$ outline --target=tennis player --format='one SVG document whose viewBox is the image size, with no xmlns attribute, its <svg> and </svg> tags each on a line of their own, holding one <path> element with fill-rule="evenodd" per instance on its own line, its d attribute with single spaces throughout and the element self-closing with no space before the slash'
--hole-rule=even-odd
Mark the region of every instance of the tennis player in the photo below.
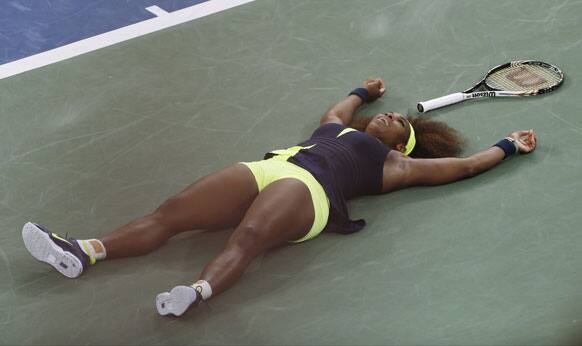
<svg viewBox="0 0 582 346">
<path fill-rule="evenodd" d="M 77 278 L 92 265 L 101 260 L 147 254 L 160 247 L 173 236 L 189 230 L 215 230 L 234 228 L 225 248 L 206 266 L 194 284 L 177 286 L 156 296 L 156 306 L 159 314 L 180 316 L 191 306 L 217 295 L 233 285 L 257 256 L 276 246 L 307 241 L 326 231 L 346 234 L 360 231 L 365 225 L 364 220 L 351 220 L 345 201 L 358 196 L 386 193 L 410 186 L 446 184 L 485 172 L 515 153 L 529 153 L 536 148 L 536 136 L 533 130 L 513 132 L 489 148 L 465 158 L 456 158 L 462 151 L 463 141 L 456 131 L 443 123 L 419 117 L 405 117 L 393 111 L 354 121 L 353 116 L 359 107 L 382 96 L 386 90 L 382 78 L 370 78 L 325 113 L 311 138 L 293 147 L 268 153 L 262 161 L 239 163 L 200 179 L 162 204 L 152 213 L 135 220 L 98 239 L 77 240 L 64 238 L 35 223 L 25 223 L 22 232 L 25 246 L 36 259 L 47 263 L 69 278 Z"/>
</svg>

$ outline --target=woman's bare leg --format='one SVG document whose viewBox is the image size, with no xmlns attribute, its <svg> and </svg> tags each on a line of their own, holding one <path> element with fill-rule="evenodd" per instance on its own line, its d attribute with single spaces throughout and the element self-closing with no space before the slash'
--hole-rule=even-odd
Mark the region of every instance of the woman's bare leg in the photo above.
<svg viewBox="0 0 582 346">
<path fill-rule="evenodd" d="M 181 192 L 167 200 L 153 212 L 129 223 L 100 238 L 107 251 L 107 258 L 114 258 L 144 255 L 162 246 L 169 238 L 183 231 L 201 229 L 212 230 L 229 228 L 238 225 L 258 194 L 258 190 L 255 179 L 249 168 L 241 164 L 236 164 L 200 179 Z"/>
<path fill-rule="evenodd" d="M 209 284 L 212 296 L 221 293 L 233 285 L 241 276 L 252 261 L 260 254 L 274 247 L 286 244 L 290 241 L 302 238 L 311 228 L 315 217 L 313 204 L 310 193 L 306 185 L 295 179 L 283 179 L 271 184 L 261 192 L 252 204 L 241 222 L 236 228 L 229 240 L 225 249 L 206 266 L 199 278 Z M 158 312 L 163 315 L 172 314 L 179 316 L 187 309 L 190 304 L 198 299 L 191 286 L 177 286 L 170 292 L 165 292 L 158 295 L 156 301 Z"/>
<path fill-rule="evenodd" d="M 301 182 L 295 179 L 284 179 L 270 185 L 261 192 L 249 209 L 243 220 L 230 237 L 225 249 L 206 266 L 199 278 L 210 283 L 214 295 L 219 294 L 234 284 L 241 276 L 252 261 L 259 255 L 270 249 L 301 238 L 307 234 L 311 228 L 315 217 L 312 199 L 308 188 Z"/>
</svg>

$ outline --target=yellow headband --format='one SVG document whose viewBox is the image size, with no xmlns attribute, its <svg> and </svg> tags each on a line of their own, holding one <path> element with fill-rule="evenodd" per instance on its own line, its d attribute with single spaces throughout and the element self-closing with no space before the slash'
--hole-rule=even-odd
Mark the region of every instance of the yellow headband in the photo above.
<svg viewBox="0 0 582 346">
<path fill-rule="evenodd" d="M 404 155 L 409 156 L 409 155 L 413 150 L 415 146 L 416 143 L 415 132 L 411 124 L 409 122 L 410 134 L 410 135 L 406 145 Z"/>
</svg>

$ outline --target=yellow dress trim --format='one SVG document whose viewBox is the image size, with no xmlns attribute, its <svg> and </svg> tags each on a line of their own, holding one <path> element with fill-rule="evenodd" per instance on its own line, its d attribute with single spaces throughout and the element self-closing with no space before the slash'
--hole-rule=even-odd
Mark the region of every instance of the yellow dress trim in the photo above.
<svg viewBox="0 0 582 346">
<path fill-rule="evenodd" d="M 338 138 L 345 134 L 350 132 L 357 131 L 356 129 L 350 128 L 346 128 L 340 132 L 337 136 L 336 138 Z"/>
</svg>

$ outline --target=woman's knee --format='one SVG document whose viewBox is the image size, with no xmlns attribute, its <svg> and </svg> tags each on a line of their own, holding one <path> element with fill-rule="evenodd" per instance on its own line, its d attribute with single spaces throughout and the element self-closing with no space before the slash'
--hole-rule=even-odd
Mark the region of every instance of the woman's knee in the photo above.
<svg viewBox="0 0 582 346">
<path fill-rule="evenodd" d="M 232 248 L 239 249 L 245 252 L 252 253 L 259 253 L 266 250 L 270 245 L 265 226 L 254 223 L 243 223 L 237 227 L 229 239 L 227 247 Z"/>
<path fill-rule="evenodd" d="M 155 211 L 151 213 L 151 217 L 161 224 L 162 224 L 171 228 L 178 227 L 180 226 L 181 221 L 185 218 L 183 214 L 184 204 L 183 198 L 179 196 L 175 196 L 169 198 L 160 205 Z"/>
<path fill-rule="evenodd" d="M 160 205 L 156 209 L 153 214 L 155 214 L 160 217 L 165 216 L 171 215 L 171 214 L 175 213 L 176 209 L 180 204 L 180 202 L 181 198 L 177 196 L 174 196 L 167 199 Z"/>
</svg>

